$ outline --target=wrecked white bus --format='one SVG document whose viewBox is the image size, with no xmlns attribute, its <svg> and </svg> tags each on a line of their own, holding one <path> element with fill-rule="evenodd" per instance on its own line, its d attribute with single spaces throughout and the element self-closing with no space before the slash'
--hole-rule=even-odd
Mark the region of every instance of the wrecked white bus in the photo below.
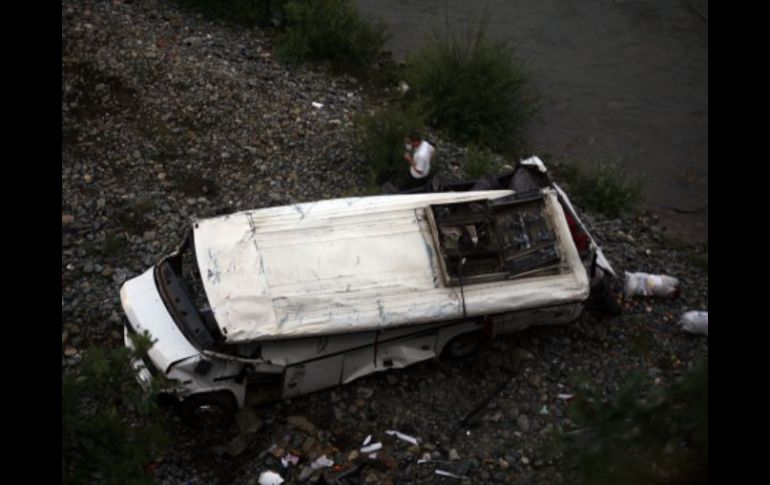
<svg viewBox="0 0 770 485">
<path fill-rule="evenodd" d="M 524 193 L 506 190 L 422 193 L 336 199 L 242 212 L 196 221 L 178 250 L 121 287 L 121 302 L 127 316 L 125 344 L 132 346 L 131 334 L 148 332 L 155 342 L 144 360 L 135 363 L 140 381 L 147 383 L 158 374 L 173 383 L 173 391 L 187 417 L 226 416 L 249 403 L 291 397 L 349 382 L 374 372 L 403 367 L 438 356 L 445 351 L 458 356 L 472 351 L 478 337 L 510 333 L 534 325 L 564 324 L 578 317 L 589 294 L 589 279 L 597 266 L 612 271 L 561 190 L 549 182 Z"/>
</svg>

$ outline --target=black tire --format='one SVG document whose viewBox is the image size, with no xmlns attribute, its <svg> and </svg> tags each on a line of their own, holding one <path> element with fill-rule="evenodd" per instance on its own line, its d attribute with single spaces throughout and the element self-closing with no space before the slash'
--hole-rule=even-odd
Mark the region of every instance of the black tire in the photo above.
<svg viewBox="0 0 770 485">
<path fill-rule="evenodd" d="M 192 395 L 181 403 L 181 414 L 185 421 L 189 424 L 200 427 L 223 427 L 231 423 L 234 415 L 237 410 L 237 405 L 234 397 L 231 393 L 224 391 Z"/>
<path fill-rule="evenodd" d="M 443 352 L 453 358 L 461 358 L 471 354 L 477 350 L 481 342 L 481 332 L 471 332 L 456 336 L 446 344 Z"/>
</svg>

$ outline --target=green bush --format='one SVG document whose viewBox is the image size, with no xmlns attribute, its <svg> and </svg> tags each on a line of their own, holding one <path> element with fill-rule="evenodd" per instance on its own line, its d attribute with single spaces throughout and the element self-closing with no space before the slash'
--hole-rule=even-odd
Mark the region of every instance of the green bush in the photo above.
<svg viewBox="0 0 770 485">
<path fill-rule="evenodd" d="M 598 484 L 628 483 L 633 484 L 706 483 L 708 471 L 708 365 L 705 361 L 689 371 L 682 381 L 669 386 L 644 386 L 645 376 L 638 373 L 632 374 L 621 389 L 611 398 L 604 398 L 598 390 L 584 381 L 578 384 L 579 390 L 570 409 L 570 416 L 580 429 L 564 434 L 561 438 L 568 464 L 575 467 L 580 474 L 583 483 Z"/>
<path fill-rule="evenodd" d="M 500 168 L 497 162 L 495 154 L 489 150 L 481 148 L 472 145 L 468 147 L 465 159 L 464 168 L 466 174 L 471 178 L 478 178 L 488 173 L 495 174 Z"/>
<path fill-rule="evenodd" d="M 96 480 L 105 483 L 152 483 L 152 477 L 147 474 L 147 466 L 157 459 L 168 443 L 168 437 L 161 426 L 161 416 L 156 401 L 136 383 L 129 359 L 143 355 L 151 344 L 148 336 L 137 338 L 137 350 L 133 352 L 126 348 L 108 349 L 95 348 L 87 351 L 78 372 L 62 375 L 62 473 L 63 483 L 90 483 Z M 155 381 L 154 387 L 158 388 L 161 384 Z"/>
<path fill-rule="evenodd" d="M 400 186 L 408 179 L 409 171 L 408 163 L 403 157 L 405 150 L 405 138 L 410 132 L 421 129 L 423 123 L 415 110 L 395 105 L 389 105 L 383 107 L 371 114 L 360 114 L 355 122 L 357 132 L 356 137 L 360 152 L 364 155 L 368 168 L 370 192 L 377 191 L 383 183 L 388 182 Z"/>
<path fill-rule="evenodd" d="M 464 35 L 449 33 L 443 35 L 435 34 L 418 52 L 407 59 L 407 81 L 411 88 L 410 93 L 414 100 L 421 105 L 429 122 L 437 128 L 446 130 L 452 138 L 462 143 L 473 143 L 504 152 L 513 152 L 523 143 L 523 130 L 536 112 L 539 102 L 525 72 L 520 63 L 514 56 L 514 50 L 508 42 L 493 42 L 486 38 L 486 27 L 483 21 L 474 32 Z"/>
<path fill-rule="evenodd" d="M 588 170 L 581 169 L 576 162 L 564 162 L 553 164 L 554 172 L 560 179 L 567 183 L 570 193 L 584 208 L 599 212 L 609 217 L 617 217 L 624 213 L 635 210 L 642 201 L 642 193 L 645 182 L 643 178 L 635 178 L 620 161 L 601 161 L 589 166 Z"/>
<path fill-rule="evenodd" d="M 386 24 L 381 21 L 371 21 L 362 17 L 352 0 L 289 0 L 285 7 L 286 28 L 278 40 L 277 51 L 280 59 L 286 62 L 327 61 L 335 71 L 361 74 L 372 67 L 388 36 Z"/>
</svg>

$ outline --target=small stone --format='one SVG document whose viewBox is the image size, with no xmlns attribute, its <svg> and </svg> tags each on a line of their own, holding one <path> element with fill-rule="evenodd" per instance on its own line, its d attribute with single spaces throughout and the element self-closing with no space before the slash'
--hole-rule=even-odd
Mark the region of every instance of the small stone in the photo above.
<svg viewBox="0 0 770 485">
<path fill-rule="evenodd" d="M 273 457 L 278 458 L 282 458 L 286 453 L 285 449 L 281 447 L 275 447 L 269 452 Z"/>
<path fill-rule="evenodd" d="M 451 462 L 452 461 L 459 461 L 460 459 L 459 453 L 454 448 L 450 450 L 448 456 Z"/>
<path fill-rule="evenodd" d="M 514 361 L 520 361 L 533 360 L 535 358 L 533 354 L 521 348 L 513 349 L 511 356 Z"/>
<path fill-rule="evenodd" d="M 399 381 L 398 377 L 393 374 L 386 374 L 386 381 L 387 381 L 389 385 L 393 386 L 397 385 Z"/>
<path fill-rule="evenodd" d="M 254 409 L 250 406 L 246 406 L 238 411 L 235 417 L 240 432 L 246 435 L 255 434 L 262 426 L 262 420 L 257 415 Z"/>
<path fill-rule="evenodd" d="M 67 214 L 62 214 L 62 224 L 63 226 L 67 226 L 73 223 L 75 219 L 74 216 Z"/>
<path fill-rule="evenodd" d="M 103 276 L 108 278 L 112 276 L 114 272 L 113 268 L 109 266 L 106 266 L 102 272 L 102 274 Z"/>
<path fill-rule="evenodd" d="M 105 207 L 106 203 L 106 200 L 103 198 L 99 198 L 96 203 L 97 209 L 101 209 Z"/>
<path fill-rule="evenodd" d="M 522 431 L 526 432 L 529 430 L 530 426 L 529 421 L 527 416 L 522 414 L 517 419 L 517 423 L 519 427 Z"/>
<path fill-rule="evenodd" d="M 505 459 L 501 458 L 498 461 L 499 466 L 504 470 L 509 468 L 510 466 L 510 464 Z"/>
<path fill-rule="evenodd" d="M 189 36 L 191 37 L 187 37 L 182 40 L 182 43 L 192 46 L 194 46 L 198 45 L 202 42 L 202 38 L 197 36 Z"/>
<path fill-rule="evenodd" d="M 307 454 L 311 449 L 315 443 L 315 438 L 311 437 L 307 437 L 303 442 L 301 447 L 303 452 L 303 453 Z"/>
<path fill-rule="evenodd" d="M 374 394 L 374 390 L 364 387 L 358 387 L 357 389 L 357 393 L 359 397 L 363 399 L 367 399 L 371 398 Z"/>
<path fill-rule="evenodd" d="M 421 460 L 430 461 L 432 458 L 431 454 L 427 452 L 425 452 L 422 456 Z"/>
<path fill-rule="evenodd" d="M 157 178 L 161 181 L 165 180 L 167 178 L 167 174 L 164 172 L 160 172 L 157 176 Z"/>
<path fill-rule="evenodd" d="M 353 462 L 351 461 L 355 461 L 359 456 L 359 452 L 356 450 L 352 450 L 348 455 L 347 460 Z"/>
<path fill-rule="evenodd" d="M 527 457 L 523 456 L 521 458 L 521 463 L 525 465 L 529 465 L 530 461 Z"/>
<path fill-rule="evenodd" d="M 316 429 L 314 425 L 308 421 L 306 417 L 302 416 L 290 416 L 287 418 L 287 422 L 296 428 L 300 429 L 305 432 L 309 434 L 316 434 Z"/>
<path fill-rule="evenodd" d="M 310 467 L 304 466 L 302 469 L 298 478 L 299 481 L 306 481 L 313 474 L 314 470 L 314 469 Z"/>
<path fill-rule="evenodd" d="M 533 388 L 538 389 L 542 386 L 540 378 L 536 375 L 532 374 L 528 377 L 527 381 Z"/>
<path fill-rule="evenodd" d="M 145 231 L 143 235 L 143 237 L 146 241 L 150 241 L 154 240 L 156 236 L 156 232 L 154 231 Z"/>
<path fill-rule="evenodd" d="M 78 351 L 75 347 L 67 346 L 64 351 L 64 355 L 67 357 L 73 357 L 77 355 Z"/>
<path fill-rule="evenodd" d="M 93 262 L 89 261 L 87 262 L 86 262 L 83 268 L 83 271 L 86 273 L 92 273 L 94 270 L 94 266 Z"/>
<path fill-rule="evenodd" d="M 64 344 L 67 340 L 69 335 L 67 331 L 63 331 L 62 334 L 62 344 Z"/>
</svg>

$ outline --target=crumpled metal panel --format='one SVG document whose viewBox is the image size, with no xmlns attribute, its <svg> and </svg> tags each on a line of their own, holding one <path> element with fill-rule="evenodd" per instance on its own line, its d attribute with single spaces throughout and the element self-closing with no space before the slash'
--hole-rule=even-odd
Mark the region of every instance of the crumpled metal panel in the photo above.
<svg viewBox="0 0 770 485">
<path fill-rule="evenodd" d="M 463 317 L 463 307 L 459 288 L 443 287 L 436 252 L 425 212 L 427 205 L 504 197 L 513 192 L 499 191 L 420 194 L 338 199 L 257 210 L 196 222 L 194 239 L 199 266 L 211 307 L 227 341 L 233 342 L 343 333 Z M 552 190 L 546 192 L 546 210 L 551 215 L 564 258 L 560 275 L 472 285 L 464 287 L 466 309 L 469 316 L 527 308 L 586 299 L 588 292 L 587 276 L 572 242 L 562 210 Z"/>
</svg>

